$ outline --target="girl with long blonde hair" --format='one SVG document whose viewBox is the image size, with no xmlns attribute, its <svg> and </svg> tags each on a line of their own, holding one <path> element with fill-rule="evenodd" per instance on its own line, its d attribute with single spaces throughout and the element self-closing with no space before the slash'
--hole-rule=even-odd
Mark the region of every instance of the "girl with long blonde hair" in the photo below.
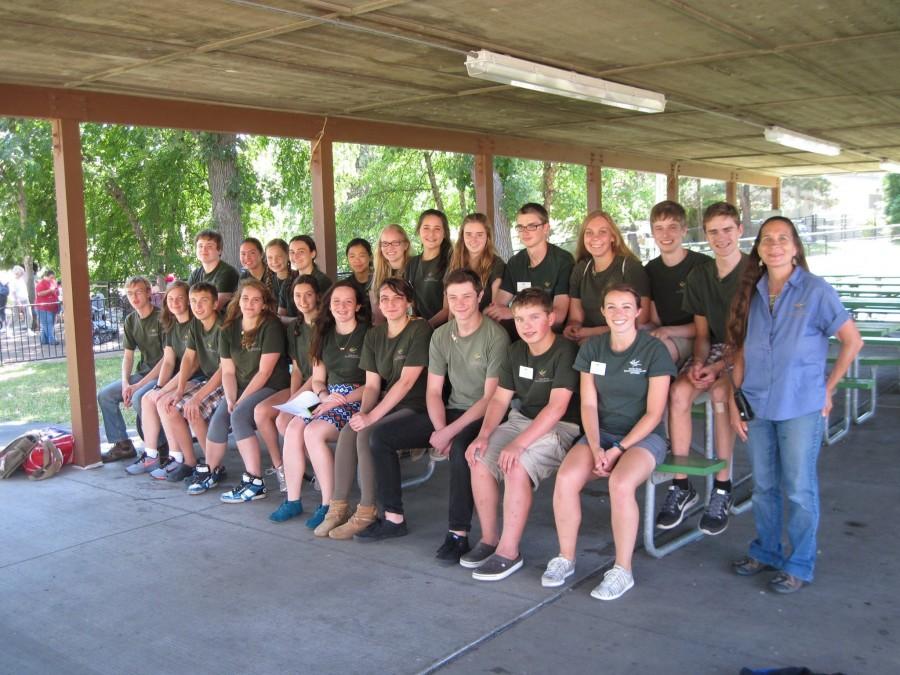
<svg viewBox="0 0 900 675">
<path fill-rule="evenodd" d="M 484 291 L 479 307 L 482 311 L 491 303 L 494 296 L 499 289 L 505 269 L 505 263 L 495 252 L 492 228 L 485 214 L 475 212 L 467 215 L 463 220 L 458 239 L 454 247 L 448 272 L 460 269 L 468 269 L 475 273 L 481 281 Z"/>
</svg>

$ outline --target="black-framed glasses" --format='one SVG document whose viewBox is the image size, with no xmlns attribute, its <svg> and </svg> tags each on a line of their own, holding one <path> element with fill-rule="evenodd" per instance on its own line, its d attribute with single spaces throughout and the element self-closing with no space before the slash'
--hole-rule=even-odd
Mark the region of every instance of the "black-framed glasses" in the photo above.
<svg viewBox="0 0 900 675">
<path fill-rule="evenodd" d="M 523 224 L 516 224 L 515 228 L 518 232 L 527 231 L 531 232 L 543 227 L 544 223 L 537 222 L 539 223 L 530 223 L 522 225 Z"/>
<path fill-rule="evenodd" d="M 379 244 L 382 249 L 386 249 L 395 248 L 401 246 L 407 242 L 400 240 L 394 241 L 381 241 Z"/>
</svg>

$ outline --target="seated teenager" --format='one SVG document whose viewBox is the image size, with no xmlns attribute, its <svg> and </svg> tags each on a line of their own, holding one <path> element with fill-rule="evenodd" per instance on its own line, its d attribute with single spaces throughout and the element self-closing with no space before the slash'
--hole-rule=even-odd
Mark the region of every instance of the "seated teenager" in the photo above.
<svg viewBox="0 0 900 675">
<path fill-rule="evenodd" d="M 507 262 L 500 288 L 495 296 L 493 304 L 484 310 L 486 315 L 497 321 L 510 321 L 513 317 L 509 305 L 515 294 L 527 288 L 538 288 L 549 294 L 552 299 L 554 316 L 558 327 L 565 323 L 569 305 L 569 284 L 573 263 L 572 254 L 549 242 L 550 226 L 548 213 L 542 205 L 529 202 L 520 208 L 516 215 L 516 231 L 524 249 L 513 255 Z"/>
<path fill-rule="evenodd" d="M 334 459 L 328 443 L 335 441 L 353 414 L 359 411 L 365 373 L 359 365 L 365 336 L 369 326 L 365 303 L 359 288 L 348 279 L 335 282 L 324 295 L 311 340 L 309 357 L 312 364 L 311 388 L 320 402 L 309 419 L 295 415 L 285 427 L 283 456 L 287 491 L 286 499 L 269 518 L 276 522 L 283 522 L 302 514 L 301 490 L 308 452 L 322 494 L 321 505 L 305 524 L 311 529 L 317 528 L 326 517 L 332 500 L 334 481 Z"/>
<path fill-rule="evenodd" d="M 486 216 L 481 213 L 467 214 L 463 220 L 458 239 L 454 247 L 449 267 L 450 271 L 467 268 L 471 270 L 479 277 L 483 290 L 478 310 L 483 311 L 490 305 L 500 289 L 506 265 L 502 258 L 495 253 L 493 231 Z"/>
<path fill-rule="evenodd" d="M 332 285 L 333 281 L 324 273 L 320 271 L 316 264 L 317 248 L 314 239 L 307 235 L 297 235 L 291 239 L 288 250 L 291 264 L 297 275 L 312 275 L 316 280 L 322 294 Z M 278 314 L 282 317 L 294 318 L 298 316 L 296 307 L 290 294 L 290 286 L 282 286 L 282 292 L 278 299 Z"/>
<path fill-rule="evenodd" d="M 430 419 L 435 430 L 430 439 L 430 445 L 441 455 L 450 457 L 449 515 L 448 531 L 442 544 L 436 552 L 436 558 L 443 563 L 456 564 L 470 549 L 468 534 L 470 530 L 474 507 L 470 470 L 465 454 L 469 445 L 479 434 L 487 408 L 497 389 L 500 369 L 509 347 L 509 339 L 505 329 L 479 312 L 483 290 L 479 276 L 470 269 L 458 269 L 451 272 L 444 281 L 451 319 L 435 331 L 430 344 L 426 400 Z M 449 401 L 445 407 L 443 393 L 448 379 L 450 386 Z"/>
<path fill-rule="evenodd" d="M 577 262 L 572 271 L 569 284 L 569 314 L 564 333 L 567 338 L 582 344 L 590 337 L 607 333 L 609 329 L 601 309 L 601 299 L 604 289 L 611 284 L 626 283 L 637 289 L 642 297 L 638 325 L 645 323 L 649 316 L 650 300 L 650 290 L 648 278 L 639 260 L 626 244 L 619 229 L 609 214 L 603 211 L 595 211 L 588 214 L 582 224 L 577 240 L 576 258 Z"/>
<path fill-rule="evenodd" d="M 695 251 L 684 248 L 683 243 L 687 230 L 685 209 L 675 201 L 663 201 L 653 206 L 650 217 L 652 235 L 660 251 L 660 255 L 647 263 L 644 267 L 650 282 L 651 294 L 650 322 L 642 327 L 650 330 L 651 334 L 663 342 L 679 369 L 692 354 L 696 331 L 693 315 L 683 309 L 685 284 L 688 275 L 695 267 L 709 261 L 708 257 Z"/>
<path fill-rule="evenodd" d="M 375 295 L 377 290 L 387 278 L 405 278 L 407 264 L 410 258 L 410 243 L 405 231 L 399 224 L 389 224 L 381 231 L 375 255 L 373 278 L 370 288 L 369 296 L 373 317 L 373 325 L 377 325 L 385 320 L 378 307 L 378 299 Z"/>
<path fill-rule="evenodd" d="M 192 319 L 188 295 L 189 286 L 184 281 L 175 281 L 167 289 L 164 296 L 160 323 L 164 334 L 164 350 L 162 362 L 155 386 L 141 399 L 142 423 L 145 436 L 144 449 L 140 457 L 132 464 L 125 468 L 127 473 L 134 475 L 150 473 L 153 478 L 165 479 L 165 466 L 170 462 L 168 451 L 161 456 L 158 447 L 166 438 L 162 431 L 158 405 L 168 399 L 177 388 L 178 374 L 181 364 Z"/>
<path fill-rule="evenodd" d="M 159 321 L 159 310 L 150 303 L 151 284 L 145 277 L 135 276 L 126 281 L 127 298 L 134 311 L 126 317 L 124 326 L 123 353 L 121 375 L 120 379 L 103 387 L 98 393 L 98 401 L 107 441 L 114 445 L 101 457 L 104 463 L 135 457 L 136 452 L 132 442 L 128 437 L 124 419 L 118 405 L 132 406 L 140 419 L 141 409 L 141 398 L 156 385 L 156 380 L 162 365 L 163 346 L 162 331 Z M 136 349 L 141 354 L 135 368 L 134 357 Z"/>
<path fill-rule="evenodd" d="M 292 368 L 289 388 L 280 390 L 256 406 L 254 417 L 257 430 L 269 454 L 272 464 L 272 469 L 278 480 L 280 492 L 286 493 L 287 489 L 278 436 L 285 431 L 293 416 L 277 410 L 274 406 L 283 404 L 303 392 L 311 389 L 311 374 L 312 368 L 309 358 L 309 352 L 314 323 L 317 315 L 319 297 L 318 282 L 310 275 L 301 275 L 296 278 L 291 286 L 291 295 L 300 315 L 286 324 L 287 349 Z"/>
<path fill-rule="evenodd" d="M 674 364 L 662 343 L 636 327 L 643 296 L 633 287 L 625 284 L 609 286 L 600 301 L 610 332 L 591 338 L 581 346 L 573 368 L 580 372 L 581 416 L 585 434 L 567 455 L 557 475 L 553 501 L 560 553 L 550 561 L 542 578 L 542 586 L 560 586 L 574 573 L 577 535 L 581 522 L 581 491 L 588 482 L 608 476 L 613 538 L 615 546 L 615 564 L 590 595 L 605 601 L 618 598 L 633 586 L 632 559 L 640 518 L 635 492 L 665 458 L 667 451 L 663 421 L 670 381 L 676 373 Z"/>
<path fill-rule="evenodd" d="M 416 233 L 422 244 L 422 253 L 409 259 L 405 273 L 406 279 L 414 289 L 415 295 L 414 312 L 428 321 L 433 328 L 447 321 L 447 310 L 444 304 L 443 281 L 449 263 L 452 250 L 448 220 L 444 213 L 436 209 L 428 209 L 419 216 L 416 229 Z"/>
<path fill-rule="evenodd" d="M 224 400 L 219 403 L 211 419 L 207 436 L 206 462 L 212 475 L 222 463 L 227 447 L 228 429 L 231 429 L 245 468 L 241 481 L 235 488 L 222 494 L 220 498 L 223 503 L 242 503 L 266 497 L 267 492 L 262 475 L 259 445 L 253 422 L 253 412 L 256 405 L 276 392 L 289 386 L 290 379 L 287 360 L 284 329 L 276 314 L 275 300 L 267 286 L 254 279 L 245 279 L 239 286 L 236 298 L 230 303 L 221 329 L 219 342 Z"/>
<path fill-rule="evenodd" d="M 671 388 L 669 406 L 669 432 L 672 453 L 677 456 L 687 456 L 690 449 L 692 430 L 691 410 L 693 403 L 701 393 L 708 392 L 712 403 L 714 418 L 716 456 L 727 461 L 728 466 L 716 473 L 712 494 L 699 523 L 699 529 L 707 535 L 719 535 L 727 529 L 732 502 L 731 465 L 735 434 L 730 425 L 728 406 L 733 394 L 729 377 L 723 377 L 727 319 L 748 258 L 739 248 L 740 238 L 743 231 L 738 211 L 733 205 L 723 202 L 711 204 L 704 212 L 703 227 L 714 257 L 691 271 L 686 280 L 683 309 L 694 315 L 695 337 L 692 360 L 687 362 Z M 698 501 L 698 496 L 685 474 L 676 474 L 655 524 L 660 529 L 672 529 L 681 523 L 688 508 Z"/>
<path fill-rule="evenodd" d="M 223 251 L 223 240 L 221 234 L 213 230 L 206 229 L 200 232 L 195 238 L 196 255 L 201 265 L 192 271 L 188 280 L 190 287 L 199 282 L 206 282 L 215 286 L 218 292 L 218 301 L 217 311 L 222 311 L 231 299 L 239 283 L 239 274 L 237 270 L 221 258 Z"/>
<path fill-rule="evenodd" d="M 205 454 L 208 422 L 218 404 L 224 397 L 221 381 L 219 350 L 220 317 L 216 311 L 217 293 L 214 285 L 201 281 L 190 288 L 189 297 L 192 316 L 185 349 L 176 379 L 176 385 L 170 396 L 160 400 L 156 406 L 169 444 L 169 456 L 172 461 L 164 467 L 166 481 L 179 482 L 193 475 L 197 483 L 207 483 L 201 492 L 215 485 L 221 475 L 212 473 L 207 465 L 198 465 L 193 447 L 192 432 Z"/>
<path fill-rule="evenodd" d="M 523 561 L 519 548 L 535 491 L 541 482 L 553 475 L 580 432 L 578 421 L 577 374 L 572 368 L 577 351 L 576 344 L 551 331 L 556 320 L 550 295 L 540 289 L 530 288 L 519 292 L 514 298 L 511 307 L 517 331 L 521 339 L 511 345 L 500 369 L 498 388 L 487 408 L 479 435 L 467 448 L 466 457 L 471 469 L 474 501 L 481 527 L 481 540 L 471 551 L 460 558 L 460 565 L 474 570 L 472 575 L 475 580 L 493 581 L 505 578 L 522 567 Z M 503 498 L 503 528 L 500 532 L 497 514 L 501 482 L 506 483 Z M 519 410 L 509 410 L 513 397 L 522 402 Z M 508 419 L 501 422 L 508 409 Z"/>
</svg>

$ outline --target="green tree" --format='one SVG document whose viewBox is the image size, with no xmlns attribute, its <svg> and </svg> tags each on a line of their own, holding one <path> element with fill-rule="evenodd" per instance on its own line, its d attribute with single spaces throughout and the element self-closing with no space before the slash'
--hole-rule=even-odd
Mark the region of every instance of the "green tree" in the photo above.
<svg viewBox="0 0 900 675">
<path fill-rule="evenodd" d="M 900 224 L 900 174 L 893 173 L 887 174 L 884 178 L 885 212 L 887 220 L 889 224 Z"/>
</svg>

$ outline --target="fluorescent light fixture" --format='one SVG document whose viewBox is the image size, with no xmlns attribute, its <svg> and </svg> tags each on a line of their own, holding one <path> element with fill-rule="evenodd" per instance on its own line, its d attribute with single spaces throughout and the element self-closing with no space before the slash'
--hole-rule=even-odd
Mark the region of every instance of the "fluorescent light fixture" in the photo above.
<svg viewBox="0 0 900 675">
<path fill-rule="evenodd" d="M 885 160 L 880 162 L 880 169 L 887 172 L 892 173 L 900 173 L 900 162 L 896 162 Z"/>
<path fill-rule="evenodd" d="M 764 131 L 764 135 L 767 141 L 780 144 L 789 147 L 823 155 L 836 156 L 840 154 L 841 150 L 840 146 L 820 139 L 776 126 L 767 126 Z"/>
<path fill-rule="evenodd" d="M 605 80 L 484 50 L 467 54 L 466 65 L 469 76 L 541 92 L 643 112 L 653 113 L 665 111 L 666 97 L 660 93 L 619 84 Z"/>
</svg>

